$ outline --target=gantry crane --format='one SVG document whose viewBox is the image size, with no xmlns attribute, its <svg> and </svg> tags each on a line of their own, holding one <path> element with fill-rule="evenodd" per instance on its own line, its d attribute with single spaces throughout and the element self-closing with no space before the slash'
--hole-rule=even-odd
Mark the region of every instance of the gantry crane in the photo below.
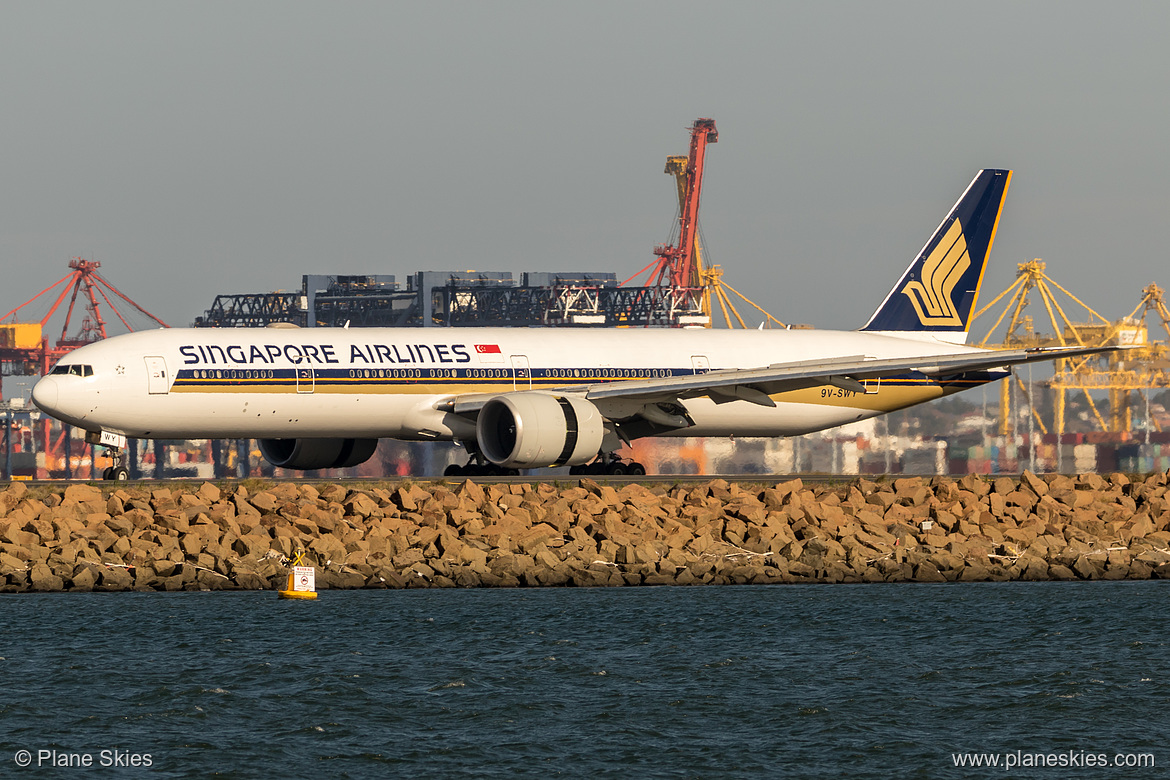
<svg viewBox="0 0 1170 780">
<path fill-rule="evenodd" d="M 690 152 L 688 156 L 671 156 L 667 158 L 665 173 L 675 177 L 679 207 L 678 243 L 657 245 L 654 250 L 657 259 L 623 282 L 622 287 L 646 273 L 644 285 L 666 291 L 660 297 L 669 304 L 673 304 L 679 314 L 677 324 L 712 326 L 712 299 L 718 302 L 727 327 L 747 327 L 731 300 L 728 291 L 763 314 L 766 322 L 781 327 L 785 325 L 724 281 L 722 269 L 717 265 L 708 267 L 704 265 L 698 230 L 698 214 L 704 171 L 707 144 L 717 142 L 718 134 L 713 119 L 699 118 L 691 126 Z"/>
<path fill-rule="evenodd" d="M 0 345 L 0 360 L 7 362 L 28 362 L 40 358 L 41 362 L 58 358 L 75 348 L 107 337 L 106 323 L 102 317 L 98 297 L 104 301 L 127 330 L 134 330 L 107 293 L 111 294 L 162 327 L 168 327 L 163 321 L 144 309 L 107 281 L 97 270 L 101 263 L 74 257 L 69 263 L 70 273 L 1 317 L 0 329 L 5 335 Z M 37 322 L 17 322 L 16 314 L 59 286 L 61 290 L 44 316 Z M 47 339 L 42 337 L 44 329 L 68 294 L 70 299 L 60 337 L 53 349 L 48 348 Z M 84 296 L 86 314 L 76 335 L 70 337 L 69 328 L 79 295 Z"/>
<path fill-rule="evenodd" d="M 657 286 L 668 280 L 670 286 L 676 288 L 694 288 L 699 286 L 698 268 L 694 254 L 697 237 L 697 225 L 707 145 L 718 141 L 718 133 L 713 119 L 699 118 L 692 124 L 690 150 L 686 165 L 686 193 L 680 205 L 678 244 L 665 244 L 656 246 L 654 252 L 658 259 L 655 267 L 650 277 Z"/>
<path fill-rule="evenodd" d="M 1064 423 L 1064 391 L 1080 389 L 1087 393 L 1092 389 L 1108 390 L 1111 416 L 1107 430 L 1116 432 L 1132 430 L 1132 411 L 1135 391 L 1170 388 L 1170 350 L 1165 343 L 1151 340 L 1146 318 L 1152 312 L 1157 312 L 1163 327 L 1170 336 L 1170 313 L 1163 297 L 1163 290 L 1154 282 L 1142 288 L 1142 297 L 1135 309 L 1127 316 L 1103 326 L 1080 330 L 1086 343 L 1109 344 L 1128 347 L 1128 349 L 1092 359 L 1079 359 L 1058 364 L 1060 369 L 1048 383 L 1056 392 L 1056 425 L 1062 432 Z M 1149 418 L 1154 427 L 1160 430 L 1157 420 Z"/>
<path fill-rule="evenodd" d="M 3 376 L 34 376 L 48 373 L 50 366 L 73 349 L 108 337 L 105 324 L 98 299 L 104 302 L 127 330 L 134 330 L 114 301 L 119 300 L 161 327 L 168 327 L 162 320 L 148 312 L 111 284 L 97 271 L 101 263 L 74 257 L 69 263 L 70 273 L 0 318 L 0 383 Z M 41 320 L 20 322 L 15 319 L 20 311 L 59 288 L 59 292 Z M 54 346 L 50 346 L 48 338 L 44 334 L 47 324 L 68 295 L 69 301 L 60 337 Z M 70 325 L 79 297 L 84 299 L 85 314 L 76 333 L 70 336 Z M 61 443 L 51 444 L 49 436 L 50 421 L 47 417 L 42 420 L 41 438 L 46 452 L 52 452 Z M 0 385 L 0 402 L 4 399 Z"/>
<path fill-rule="evenodd" d="M 1056 361 L 1057 369 L 1053 377 L 1042 384 L 1053 390 L 1053 427 L 1056 434 L 1064 434 L 1067 392 L 1081 390 L 1089 408 L 1102 431 L 1122 432 L 1131 430 L 1131 397 L 1134 390 L 1170 387 L 1170 376 L 1167 372 L 1167 346 L 1150 340 L 1145 318 L 1152 311 L 1157 312 L 1170 336 L 1170 312 L 1165 303 L 1162 289 L 1153 283 L 1144 288 L 1142 300 L 1129 316 L 1113 321 L 1108 320 L 1046 274 L 1044 261 L 1035 259 L 1018 266 L 1017 280 L 976 314 L 977 318 L 1007 297 L 1007 304 L 979 345 L 1008 348 L 1050 346 L 1128 346 L 1127 350 L 1073 359 Z M 1038 292 L 1054 335 L 1040 335 L 1035 332 L 1032 318 L 1023 313 L 1033 290 Z M 1000 434 L 1011 433 L 1010 383 L 1001 385 Z M 1087 313 L 1087 321 L 1072 322 L 1053 290 L 1061 293 Z M 1104 417 L 1090 393 L 1093 389 L 1109 392 L 1109 421 Z M 991 336 L 1006 319 L 1009 324 L 1000 344 L 989 344 Z M 1033 409 L 1033 414 L 1042 432 L 1047 433 L 1047 428 Z M 1014 383 L 1029 395 L 1017 377 Z"/>
<path fill-rule="evenodd" d="M 706 318 L 705 327 L 712 327 L 712 299 L 718 302 L 727 328 L 734 328 L 736 322 L 742 329 L 747 327 L 729 296 L 728 291 L 764 315 L 766 322 L 784 328 L 784 324 L 723 280 L 723 269 L 717 265 L 705 266 L 699 234 L 694 230 L 692 251 L 694 272 L 689 283 L 702 289 L 701 308 Z M 664 173 L 675 176 L 678 195 L 680 214 L 686 207 L 686 201 L 689 184 L 689 157 L 671 156 L 667 160 Z"/>
<path fill-rule="evenodd" d="M 679 167 L 685 159 L 684 185 L 680 183 L 680 201 L 678 237 L 676 244 L 659 244 L 654 247 L 655 260 L 623 282 L 623 287 L 646 273 L 644 287 L 656 289 L 663 306 L 670 311 L 675 324 L 700 324 L 703 316 L 702 289 L 695 254 L 698 215 L 704 171 L 705 155 L 708 144 L 718 142 L 718 133 L 713 118 L 700 118 L 695 120 L 691 128 L 690 154 L 685 158 L 679 158 Z"/>
</svg>

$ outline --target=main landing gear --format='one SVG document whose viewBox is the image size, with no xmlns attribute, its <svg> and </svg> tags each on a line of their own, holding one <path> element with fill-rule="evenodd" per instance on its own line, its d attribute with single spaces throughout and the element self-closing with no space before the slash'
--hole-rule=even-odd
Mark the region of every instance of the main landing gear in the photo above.
<svg viewBox="0 0 1170 780">
<path fill-rule="evenodd" d="M 473 456 L 472 460 L 467 465 L 452 464 L 446 467 L 443 473 L 445 477 L 472 476 L 519 476 L 519 469 L 505 468 Z"/>
<path fill-rule="evenodd" d="M 643 464 L 637 462 L 620 460 L 616 455 L 611 455 L 600 456 L 589 464 L 570 467 L 569 475 L 580 476 L 590 475 L 641 476 L 647 474 Z M 502 467 L 475 458 L 466 465 L 452 464 L 446 467 L 443 473 L 445 477 L 474 476 L 518 476 L 520 470 Z"/>
<path fill-rule="evenodd" d="M 600 456 L 590 463 L 579 466 L 570 467 L 570 475 L 584 475 L 641 476 L 646 474 L 646 470 L 643 464 L 632 461 L 624 461 L 612 454 Z"/>
</svg>

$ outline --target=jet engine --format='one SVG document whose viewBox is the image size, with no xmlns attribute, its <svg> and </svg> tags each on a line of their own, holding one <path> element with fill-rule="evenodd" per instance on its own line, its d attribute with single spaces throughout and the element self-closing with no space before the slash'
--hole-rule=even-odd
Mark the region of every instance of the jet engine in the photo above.
<svg viewBox="0 0 1170 780">
<path fill-rule="evenodd" d="M 378 439 L 260 439 L 259 444 L 261 453 L 271 464 L 278 467 L 301 470 L 313 470 L 329 468 L 347 468 L 363 463 L 373 455 L 378 443 Z"/>
<path fill-rule="evenodd" d="M 603 417 L 595 405 L 582 398 L 535 392 L 515 392 L 492 398 L 481 409 L 477 422 L 477 440 L 480 451 L 491 463 L 508 468 L 526 468 L 584 464 L 599 454 L 604 433 Z"/>
</svg>

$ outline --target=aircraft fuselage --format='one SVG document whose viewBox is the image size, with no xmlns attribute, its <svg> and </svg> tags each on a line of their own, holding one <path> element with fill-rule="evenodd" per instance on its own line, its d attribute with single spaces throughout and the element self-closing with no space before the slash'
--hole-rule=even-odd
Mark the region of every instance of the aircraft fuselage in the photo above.
<svg viewBox="0 0 1170 780">
<path fill-rule="evenodd" d="M 465 439 L 474 435 L 474 422 L 438 408 L 445 399 L 466 394 L 545 390 L 650 377 L 683 377 L 715 371 L 851 356 L 891 358 L 982 350 L 950 344 L 856 332 L 797 330 L 754 331 L 435 328 L 351 329 L 173 329 L 127 334 L 77 349 L 63 363 L 92 366 L 92 374 L 59 372 L 43 379 L 36 387 L 36 402 L 70 424 L 92 431 L 103 430 L 140 438 L 202 438 L 385 437 L 409 440 Z M 740 400 L 718 403 L 706 397 L 682 400 L 695 425 L 660 434 L 690 436 L 787 436 L 833 427 L 936 398 L 1003 377 L 1006 372 L 979 371 L 941 378 L 909 373 L 866 382 L 866 393 L 825 385 L 774 394 L 775 408 Z"/>
</svg>

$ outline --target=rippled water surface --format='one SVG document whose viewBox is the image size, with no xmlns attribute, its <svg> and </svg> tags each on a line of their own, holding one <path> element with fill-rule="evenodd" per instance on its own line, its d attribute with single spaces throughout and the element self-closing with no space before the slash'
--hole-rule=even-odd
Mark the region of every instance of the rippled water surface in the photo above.
<svg viewBox="0 0 1170 780">
<path fill-rule="evenodd" d="M 1156 777 L 1169 766 L 1170 632 L 1166 622 L 1170 582 L 907 585 L 323 592 L 317 602 L 279 601 L 273 593 L 69 594 L 0 597 L 0 777 L 78 775 L 35 766 L 39 750 L 92 756 L 93 771 L 122 774 L 125 769 L 101 769 L 102 749 L 151 755 L 142 776 L 313 777 L 957 777 Z M 1158 766 L 1135 769 L 957 770 L 953 752 L 1151 753 Z M 17 768 L 18 750 L 30 750 L 34 767 Z"/>
</svg>

